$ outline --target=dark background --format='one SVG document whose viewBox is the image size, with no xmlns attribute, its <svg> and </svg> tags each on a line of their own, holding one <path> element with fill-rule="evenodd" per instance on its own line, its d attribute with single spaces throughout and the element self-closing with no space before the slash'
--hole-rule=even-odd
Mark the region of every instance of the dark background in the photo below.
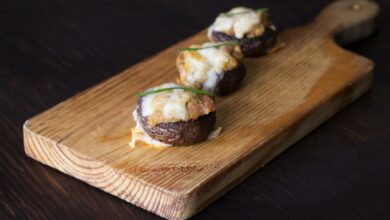
<svg viewBox="0 0 390 220">
<path fill-rule="evenodd" d="M 0 219 L 158 219 L 158 217 L 77 180 L 34 161 L 26 156 L 23 150 L 22 125 L 25 120 L 42 111 L 111 76 L 180 40 L 189 36 L 208 26 L 217 14 L 239 4 L 254 7 L 270 7 L 275 24 L 281 29 L 310 21 L 330 1 L 290 0 L 235 1 L 231 0 L 165 0 L 161 1 L 143 0 L 117 0 L 113 1 L 93 0 L 1 0 L 0 6 Z M 351 50 L 370 58 L 376 63 L 374 87 L 371 91 L 296 144 L 264 168 L 250 177 L 197 215 L 195 219 L 239 218 L 252 219 L 390 219 L 390 26 L 390 1 L 381 0 L 382 13 L 379 17 L 379 32 L 372 37 L 346 47 Z"/>
</svg>

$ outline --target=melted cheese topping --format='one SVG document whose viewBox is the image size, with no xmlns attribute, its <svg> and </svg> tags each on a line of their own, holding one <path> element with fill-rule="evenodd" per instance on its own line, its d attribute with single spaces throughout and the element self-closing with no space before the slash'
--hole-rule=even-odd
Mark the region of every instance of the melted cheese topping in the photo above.
<svg viewBox="0 0 390 220">
<path fill-rule="evenodd" d="M 189 50 L 180 52 L 177 59 L 177 64 L 179 75 L 179 82 L 185 85 L 200 88 L 213 94 L 217 84 L 222 77 L 223 73 L 236 68 L 239 63 L 239 61 L 242 57 L 239 47 L 224 46 L 219 48 L 209 48 L 197 50 Z M 201 45 L 191 45 L 190 48 L 206 47 L 214 45 L 216 43 L 205 43 Z"/>
<path fill-rule="evenodd" d="M 214 23 L 209 27 L 208 31 L 208 35 L 210 39 L 213 31 L 225 33 L 229 35 L 233 35 L 239 39 L 246 37 L 254 37 L 259 36 L 265 32 L 265 27 L 269 24 L 270 28 L 275 28 L 267 19 L 267 12 L 263 11 L 256 11 L 252 9 L 244 7 L 237 7 L 230 10 L 229 12 L 220 14 L 216 19 Z"/>
<path fill-rule="evenodd" d="M 196 119 L 200 116 L 205 115 L 211 112 L 215 111 L 215 106 L 214 102 L 210 97 L 196 94 L 192 92 L 187 91 L 180 89 L 175 89 L 168 91 L 152 94 L 142 97 L 141 108 L 143 117 L 148 117 L 148 124 L 153 126 L 159 123 L 175 122 L 182 121 L 186 121 L 192 119 Z M 160 86 L 147 90 L 147 91 L 166 88 L 176 87 L 180 85 L 173 83 L 167 83 Z"/>
</svg>

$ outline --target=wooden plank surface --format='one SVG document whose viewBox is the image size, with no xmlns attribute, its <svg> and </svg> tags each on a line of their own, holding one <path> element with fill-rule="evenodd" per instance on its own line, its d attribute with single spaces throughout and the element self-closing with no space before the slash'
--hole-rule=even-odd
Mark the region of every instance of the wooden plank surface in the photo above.
<svg viewBox="0 0 390 220">
<path fill-rule="evenodd" d="M 259 168 L 343 107 L 354 100 L 368 89 L 371 83 L 373 65 L 371 61 L 339 48 L 332 39 L 337 32 L 343 42 L 359 39 L 372 32 L 370 20 L 375 17 L 378 9 L 375 4 L 364 1 L 344 1 L 335 3 L 329 7 L 311 24 L 285 31 L 280 35 L 279 42 L 285 44 L 281 49 L 265 57 L 246 60 L 248 74 L 240 90 L 227 97 L 217 99 L 218 125 L 224 127 L 220 138 L 190 147 L 156 148 L 141 146 L 132 149 L 127 146 L 130 136 L 130 127 L 134 126 L 131 117 L 131 112 L 134 107 L 136 93 L 151 86 L 174 80 L 175 76 L 174 61 L 177 49 L 192 43 L 202 42 L 206 40 L 204 31 L 128 69 L 122 73 L 78 95 L 27 121 L 24 127 L 26 153 L 33 158 L 134 204 L 167 218 L 179 219 L 191 216 L 252 172 Z M 356 2 L 363 6 L 359 11 L 352 10 L 350 6 Z"/>
</svg>

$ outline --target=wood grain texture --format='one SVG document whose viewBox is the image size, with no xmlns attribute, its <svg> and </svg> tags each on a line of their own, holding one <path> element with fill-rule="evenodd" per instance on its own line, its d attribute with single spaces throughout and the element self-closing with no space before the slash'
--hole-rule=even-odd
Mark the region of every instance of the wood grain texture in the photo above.
<svg viewBox="0 0 390 220">
<path fill-rule="evenodd" d="M 108 2 L 103 0 L 66 1 L 40 0 L 36 2 L 25 0 L 0 1 L 0 94 L 0 215 L 1 219 L 162 219 L 155 215 L 127 202 L 35 161 L 24 154 L 22 126 L 25 120 L 42 111 L 109 77 L 176 42 L 205 28 L 221 10 L 226 10 L 237 5 L 237 1 L 231 0 L 181 0 L 182 4 L 175 4 L 175 1 L 117 0 Z M 377 0 L 382 9 L 378 19 L 378 32 L 366 39 L 349 45 L 344 45 L 347 49 L 370 58 L 375 62 L 374 84 L 370 91 L 295 144 L 289 149 L 190 219 L 294 219 L 388 219 L 390 215 L 390 159 L 390 117 L 389 86 L 390 80 L 388 56 L 390 52 L 390 33 L 389 22 L 390 0 Z M 244 0 L 239 3 L 254 8 L 267 7 L 272 9 L 271 18 L 281 30 L 311 21 L 330 0 L 266 0 L 262 1 Z M 137 28 L 150 27 L 157 19 L 161 25 L 152 28 L 144 28 L 139 32 L 133 32 Z"/>
<path fill-rule="evenodd" d="M 191 216 L 257 169 L 265 164 L 338 111 L 364 93 L 371 85 L 373 62 L 342 49 L 334 43 L 333 38 L 338 33 L 343 42 L 357 40 L 371 32 L 372 21 L 378 12 L 378 7 L 373 3 L 366 1 L 351 0 L 333 3 L 311 24 L 285 31 L 280 34 L 279 42 L 287 45 L 276 52 L 262 58 L 246 60 L 248 75 L 239 91 L 225 98 L 218 99 L 218 126 L 224 127 L 220 138 L 190 147 L 156 148 L 140 145 L 133 149 L 129 148 L 130 128 L 134 126 L 130 115 L 135 103 L 135 93 L 154 85 L 173 80 L 175 76 L 174 61 L 177 49 L 192 43 L 198 43 L 206 40 L 204 31 L 165 50 L 98 85 L 67 100 L 27 121 L 24 127 L 25 151 L 30 157 L 145 209 L 169 219 L 182 219 Z M 351 9 L 352 4 L 358 4 L 362 6 L 358 11 Z"/>
</svg>

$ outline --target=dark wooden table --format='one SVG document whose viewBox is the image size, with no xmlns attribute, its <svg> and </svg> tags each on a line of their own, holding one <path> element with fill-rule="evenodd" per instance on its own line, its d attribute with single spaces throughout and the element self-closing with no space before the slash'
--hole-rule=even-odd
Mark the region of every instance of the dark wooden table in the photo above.
<svg viewBox="0 0 390 220">
<path fill-rule="evenodd" d="M 160 1 L 128 0 L 105 1 L 101 0 L 40 0 L 34 1 L 20 0 L 4 1 L 0 5 L 0 219 L 159 219 L 154 215 L 32 160 L 24 154 L 22 131 L 23 122 L 34 115 L 115 74 L 129 66 L 208 26 L 218 12 L 229 9 L 238 3 L 232 0 L 207 1 L 203 0 Z M 390 1 L 380 1 L 383 11 L 379 18 L 379 33 L 365 40 L 346 47 L 351 50 L 370 58 L 376 62 L 374 87 L 371 91 L 299 142 L 272 162 L 194 217 L 198 219 L 238 218 L 249 219 L 390 219 Z M 253 1 L 247 0 L 239 4 L 254 7 L 270 7 L 276 25 L 282 29 L 310 21 L 321 9 L 331 1 L 293 0 Z"/>
</svg>

